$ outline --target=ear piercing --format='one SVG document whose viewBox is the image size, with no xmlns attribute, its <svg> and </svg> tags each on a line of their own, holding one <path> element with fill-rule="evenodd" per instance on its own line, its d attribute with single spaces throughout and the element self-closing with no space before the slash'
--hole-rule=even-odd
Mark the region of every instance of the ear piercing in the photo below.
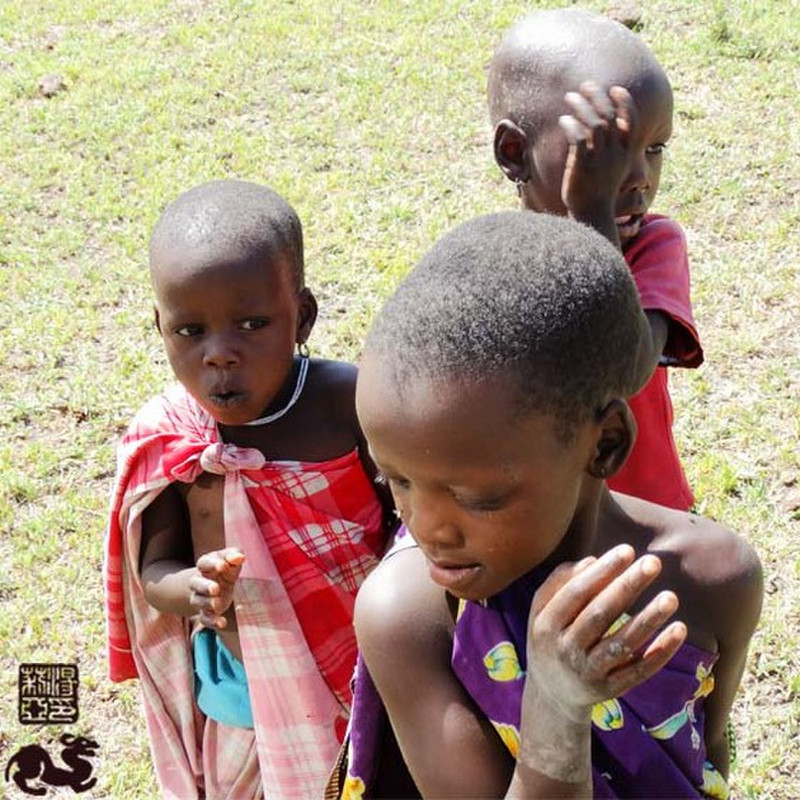
<svg viewBox="0 0 800 800">
<path fill-rule="evenodd" d="M 297 349 L 298 355 L 304 358 L 308 358 L 310 354 L 308 346 L 306 342 L 297 342 Z"/>
</svg>

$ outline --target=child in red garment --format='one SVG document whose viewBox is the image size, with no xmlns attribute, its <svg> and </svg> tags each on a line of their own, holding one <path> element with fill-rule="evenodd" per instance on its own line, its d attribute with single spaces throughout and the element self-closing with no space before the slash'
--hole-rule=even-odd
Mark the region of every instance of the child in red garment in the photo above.
<svg viewBox="0 0 800 800">
<path fill-rule="evenodd" d="M 356 367 L 337 361 L 309 357 L 305 345 L 316 319 L 317 302 L 305 283 L 302 228 L 295 210 L 267 186 L 226 179 L 202 184 L 181 194 L 163 211 L 150 240 L 150 265 L 156 324 L 178 384 L 153 397 L 136 415 L 118 448 L 118 468 L 106 541 L 105 573 L 110 677 L 115 681 L 139 678 L 156 775 L 164 798 L 250 800 L 265 796 L 301 800 L 319 795 L 344 733 L 352 695 L 350 682 L 357 653 L 352 617 L 357 590 L 384 551 L 393 509 L 384 489 L 374 484 L 375 470 L 354 411 Z"/>
<path fill-rule="evenodd" d="M 629 402 L 638 426 L 637 441 L 623 469 L 608 482 L 612 489 L 673 508 L 688 510 L 695 500 L 680 463 L 672 432 L 673 411 L 668 389 L 667 366 L 698 367 L 704 358 L 691 310 L 689 273 L 685 238 L 678 224 L 666 217 L 647 213 L 658 189 L 664 150 L 672 131 L 673 99 L 669 80 L 641 38 L 610 19 L 577 8 L 534 12 L 511 28 L 495 52 L 490 68 L 488 99 L 494 130 L 494 154 L 499 167 L 517 186 L 522 205 L 531 210 L 572 217 L 597 229 L 621 250 L 635 280 L 650 327 L 649 341 L 644 341 L 639 356 L 643 389 Z"/>
</svg>

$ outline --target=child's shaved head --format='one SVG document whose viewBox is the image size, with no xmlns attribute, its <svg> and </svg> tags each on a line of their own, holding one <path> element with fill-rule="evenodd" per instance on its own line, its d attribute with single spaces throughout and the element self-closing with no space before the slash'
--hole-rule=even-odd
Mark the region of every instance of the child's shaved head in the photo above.
<svg viewBox="0 0 800 800">
<path fill-rule="evenodd" d="M 545 412 L 561 420 L 564 436 L 568 439 L 573 425 L 590 417 L 614 397 L 626 398 L 638 389 L 636 357 L 646 324 L 634 283 L 620 254 L 595 231 L 574 221 L 528 212 L 507 212 L 475 218 L 443 237 L 408 275 L 377 316 L 366 342 L 365 357 L 380 359 L 399 392 L 418 379 L 483 381 L 510 375 L 519 388 L 520 410 Z"/>
<path fill-rule="evenodd" d="M 156 224 L 150 243 L 150 263 L 155 281 L 159 270 L 164 268 L 165 255 L 170 254 L 166 261 L 173 261 L 175 256 L 197 263 L 198 256 L 208 264 L 237 261 L 246 262 L 256 258 L 268 261 L 283 255 L 298 291 L 304 286 L 303 238 L 300 221 L 292 207 L 276 193 L 265 186 L 237 180 L 217 180 L 200 185 L 183 193 L 166 208 Z"/>
<path fill-rule="evenodd" d="M 630 89 L 645 81 L 655 81 L 669 89 L 668 78 L 642 39 L 622 25 L 608 18 L 581 9 L 559 9 L 534 12 L 513 26 L 498 46 L 491 62 L 488 85 L 489 108 L 492 124 L 507 118 L 521 127 L 532 141 L 546 128 L 556 123 L 559 115 L 565 112 L 563 99 L 566 92 L 574 89 L 588 79 L 604 85 L 618 84 Z"/>
</svg>

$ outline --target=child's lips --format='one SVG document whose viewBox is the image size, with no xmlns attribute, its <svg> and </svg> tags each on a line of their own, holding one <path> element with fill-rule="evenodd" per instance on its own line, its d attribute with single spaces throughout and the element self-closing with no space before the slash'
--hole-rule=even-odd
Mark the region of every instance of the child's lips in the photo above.
<svg viewBox="0 0 800 800">
<path fill-rule="evenodd" d="M 456 594 L 460 591 L 464 591 L 470 583 L 476 580 L 481 571 L 481 566 L 477 564 L 471 564 L 439 563 L 429 560 L 428 564 L 430 577 L 434 582 Z"/>
<path fill-rule="evenodd" d="M 617 226 L 619 236 L 626 239 L 631 238 L 637 235 L 641 226 L 643 214 L 628 214 L 615 217 L 615 222 Z"/>
<path fill-rule="evenodd" d="M 209 393 L 209 398 L 214 405 L 223 408 L 235 405 L 243 399 L 245 393 L 235 390 L 226 390 L 222 391 L 214 391 Z"/>
</svg>

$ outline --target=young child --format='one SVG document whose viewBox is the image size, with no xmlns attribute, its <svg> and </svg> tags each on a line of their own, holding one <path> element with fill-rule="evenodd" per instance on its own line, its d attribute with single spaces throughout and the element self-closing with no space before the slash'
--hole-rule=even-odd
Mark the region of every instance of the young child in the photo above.
<svg viewBox="0 0 800 800">
<path fill-rule="evenodd" d="M 203 184 L 179 196 L 160 217 L 150 241 L 150 265 L 157 325 L 178 384 L 150 402 L 136 415 L 120 447 L 106 553 L 110 672 L 113 681 L 140 677 L 155 768 L 165 797 L 254 798 L 267 789 L 273 796 L 307 798 L 320 793 L 346 727 L 356 649 L 352 620 L 355 593 L 384 550 L 391 499 L 375 494 L 374 473 L 354 411 L 355 367 L 342 363 L 308 358 L 306 344 L 317 314 L 316 298 L 305 285 L 301 223 L 292 208 L 269 188 L 230 179 Z"/>
<path fill-rule="evenodd" d="M 648 212 L 658 190 L 663 153 L 672 132 L 673 98 L 668 78 L 641 38 L 617 22 L 580 9 L 536 11 L 511 28 L 493 55 L 488 84 L 489 109 L 494 128 L 494 158 L 507 177 L 516 183 L 523 207 L 531 210 L 572 217 L 593 226 L 621 249 L 636 283 L 651 328 L 638 355 L 643 389 L 629 402 L 640 431 L 630 459 L 610 484 L 613 489 L 679 509 L 688 510 L 695 502 L 679 460 L 672 432 L 673 411 L 668 390 L 667 366 L 698 367 L 704 359 L 691 310 L 688 262 L 684 234 L 675 221 Z"/>
<path fill-rule="evenodd" d="M 597 232 L 575 222 L 527 212 L 507 212 L 471 220 L 442 239 L 406 278 L 376 318 L 366 343 L 357 386 L 357 410 L 375 462 L 387 480 L 407 532 L 361 587 L 354 620 L 361 654 L 349 738 L 349 766 L 341 797 L 428 797 L 725 797 L 729 764 L 727 725 L 763 595 L 759 560 L 744 540 L 711 521 L 610 491 L 605 482 L 622 468 L 636 433 L 626 398 L 639 385 L 635 356 L 647 325 L 630 275 L 618 253 Z M 387 734 L 376 686 L 417 789 L 391 787 L 381 749 Z"/>
</svg>

